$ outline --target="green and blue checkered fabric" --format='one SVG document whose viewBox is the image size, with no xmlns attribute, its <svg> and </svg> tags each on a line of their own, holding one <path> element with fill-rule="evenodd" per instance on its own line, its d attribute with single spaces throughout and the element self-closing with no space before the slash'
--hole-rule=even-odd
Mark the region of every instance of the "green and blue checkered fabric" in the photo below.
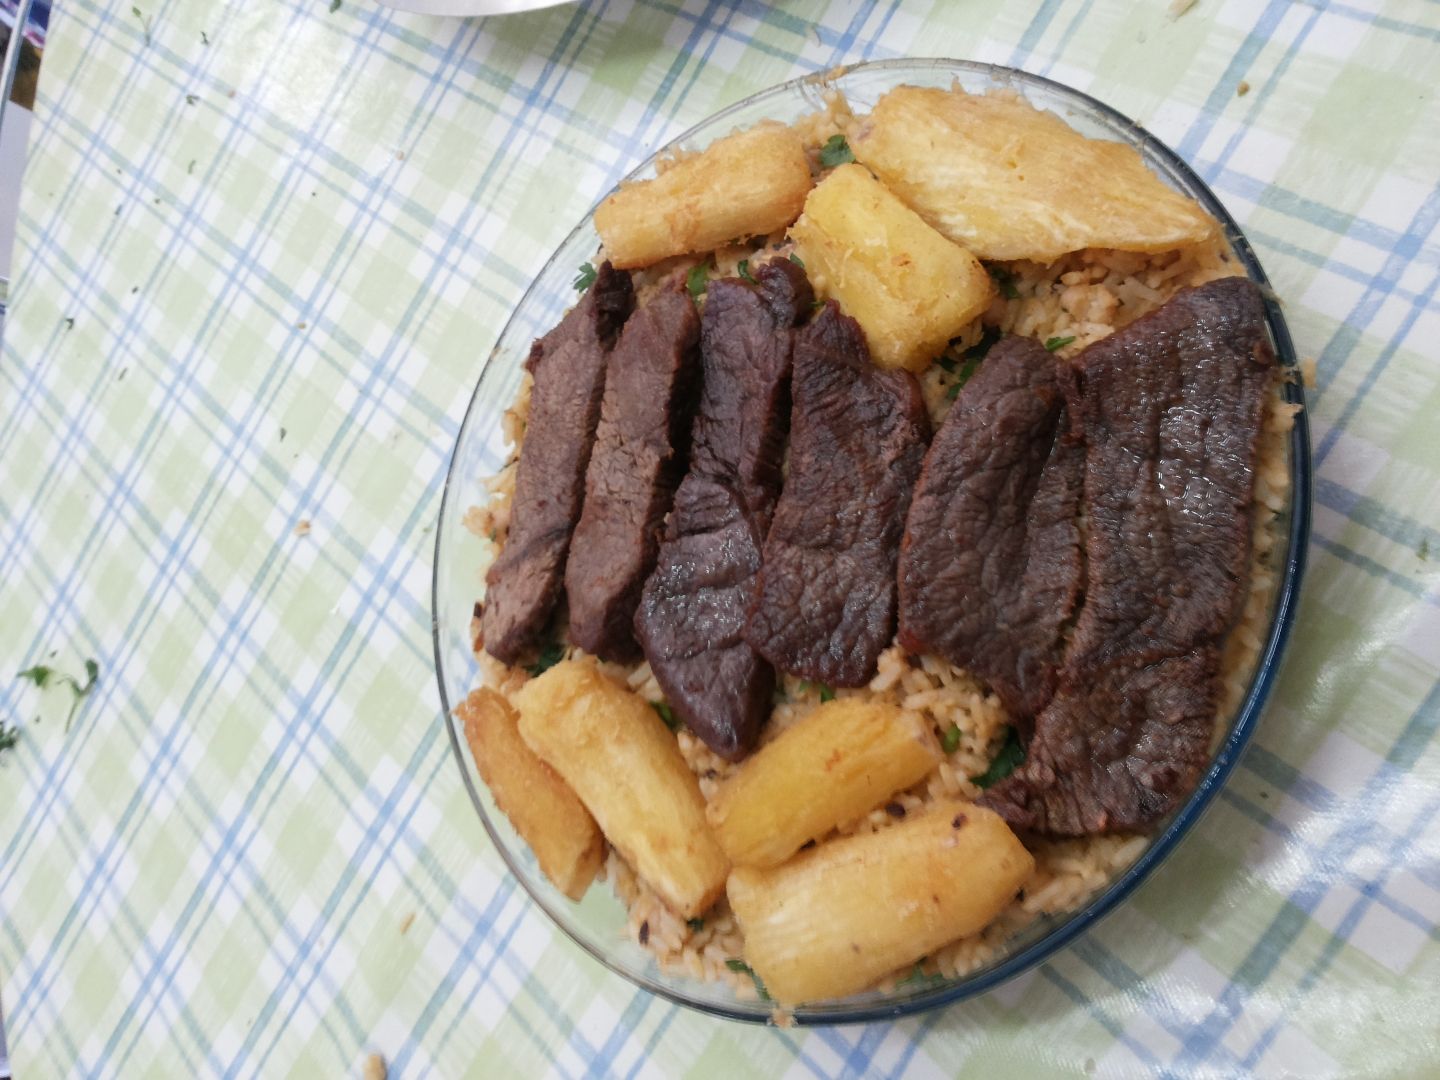
<svg viewBox="0 0 1440 1080">
<path fill-rule="evenodd" d="M 354 1075 L 366 1053 L 383 1052 L 394 1076 L 1031 1076 L 1423 1076 L 1440 1062 L 1440 302 L 1440 5 L 1430 0 L 1202 0 L 1176 18 L 1163 0 L 964 2 L 601 0 L 483 22 L 396 15 L 368 0 L 233 3 L 74 0 L 58 7 L 41 81 L 0 379 L 0 666 L 100 664 L 100 682 L 65 731 L 69 693 L 0 679 L 0 711 L 24 733 L 0 770 L 0 985 L 18 1077 Z M 807 1031 L 749 1028 L 688 1013 L 612 977 L 557 933 L 507 875 L 467 800 L 439 715 L 429 632 L 432 533 L 445 466 L 480 363 L 526 285 L 575 220 L 638 159 L 698 118 L 773 82 L 849 60 L 940 54 L 1013 64 L 1077 86 L 1139 120 L 1193 163 L 1244 225 L 1283 301 L 1300 353 L 1317 358 L 1315 536 L 1300 618 L 1278 691 L 1234 780 L 1178 852 L 1118 913 L 1051 962 L 980 999 L 894 1024 Z"/>
</svg>

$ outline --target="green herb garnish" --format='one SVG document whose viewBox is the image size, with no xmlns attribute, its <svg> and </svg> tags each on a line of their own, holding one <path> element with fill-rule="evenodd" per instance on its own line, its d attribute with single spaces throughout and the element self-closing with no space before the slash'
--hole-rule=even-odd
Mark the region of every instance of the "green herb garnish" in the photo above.
<svg viewBox="0 0 1440 1080">
<path fill-rule="evenodd" d="M 792 252 L 788 257 L 791 262 L 803 269 L 805 269 L 805 264 L 799 256 Z"/>
<path fill-rule="evenodd" d="M 947 398 L 952 401 L 956 399 L 962 387 L 967 383 L 990 350 L 1003 336 L 1002 331 L 993 327 L 985 327 L 979 341 L 964 351 L 956 379 L 947 392 Z"/>
<path fill-rule="evenodd" d="M 672 732 L 678 731 L 681 725 L 679 720 L 675 716 L 670 706 L 664 702 L 649 702 L 652 708 Z"/>
<path fill-rule="evenodd" d="M 771 999 L 763 983 L 750 966 L 742 960 L 735 958 L 725 960 L 726 967 L 733 972 L 744 973 L 750 976 L 761 999 L 767 1001 Z"/>
<path fill-rule="evenodd" d="M 526 669 L 531 676 L 538 676 L 557 664 L 564 657 L 565 647 L 557 641 L 551 641 L 542 648 L 536 663 L 529 665 Z"/>
<path fill-rule="evenodd" d="M 597 275 L 596 269 L 589 261 L 582 263 L 572 284 L 575 289 L 582 292 L 590 287 L 596 279 Z"/>
<path fill-rule="evenodd" d="M 819 698 L 822 703 L 833 701 L 836 696 L 835 691 L 829 686 L 824 684 L 820 684 L 819 689 Z"/>
<path fill-rule="evenodd" d="M 691 918 L 686 920 L 687 925 L 692 932 L 698 932 L 704 929 L 705 921 L 703 918 Z"/>
<path fill-rule="evenodd" d="M 708 280 L 708 263 L 697 263 L 688 273 L 686 279 L 686 288 L 692 297 L 697 299 L 706 292 Z"/>
<path fill-rule="evenodd" d="M 1418 558 L 1422 561 L 1428 561 L 1430 550 L 1428 541 L 1428 537 L 1422 539 L 1417 552 Z"/>
<path fill-rule="evenodd" d="M 1020 743 L 1017 731 L 1014 727 L 1007 727 L 1003 744 L 987 770 L 983 773 L 972 778 L 973 782 L 982 789 L 986 789 L 1008 776 L 1025 758 L 1025 752 Z"/>
<path fill-rule="evenodd" d="M 68 733 L 74 717 L 81 703 L 90 694 L 97 682 L 99 669 L 95 659 L 87 659 L 84 665 L 87 677 L 86 682 L 82 685 L 74 677 L 46 666 L 37 664 L 16 674 L 18 678 L 32 682 L 37 688 L 42 690 L 52 685 L 65 685 L 70 688 L 72 695 L 72 704 L 65 723 L 65 729 Z"/>
<path fill-rule="evenodd" d="M 65 317 L 64 320 L 67 330 L 74 329 L 75 321 L 74 317 Z"/>
<path fill-rule="evenodd" d="M 925 973 L 922 962 L 917 961 L 911 973 L 904 979 L 897 981 L 896 986 L 937 984 L 945 981 L 942 975 Z"/>
<path fill-rule="evenodd" d="M 141 23 L 144 33 L 144 38 L 146 45 L 151 44 L 151 26 L 150 21 L 141 11 L 137 6 L 132 6 L 132 13 Z"/>
<path fill-rule="evenodd" d="M 11 750 L 16 746 L 20 737 L 20 729 L 0 719 L 0 753 Z"/>
<path fill-rule="evenodd" d="M 949 728 L 944 731 L 941 737 L 941 743 L 943 751 L 947 754 L 951 754 L 958 748 L 961 737 L 961 732 L 957 724 L 952 723 Z"/>
<path fill-rule="evenodd" d="M 196 159 L 192 159 L 189 163 L 187 167 L 187 175 L 193 175 L 194 169 L 197 163 Z"/>
<path fill-rule="evenodd" d="M 331 0 L 329 10 L 331 14 L 339 10 L 342 5 L 342 0 Z"/>
<path fill-rule="evenodd" d="M 843 164 L 855 162 L 855 158 L 844 136 L 837 134 L 829 138 L 820 151 L 819 157 L 821 165 L 826 168 L 832 168 Z"/>
<path fill-rule="evenodd" d="M 743 259 L 739 261 L 737 268 L 737 274 L 741 279 L 755 283 L 755 279 L 749 272 L 749 259 Z"/>
<path fill-rule="evenodd" d="M 1054 352 L 1072 343 L 1076 340 L 1076 336 L 1068 336 L 1064 337 L 1049 337 L 1044 344 L 1045 349 L 1050 352 Z"/>
<path fill-rule="evenodd" d="M 1018 299 L 1020 294 L 1014 284 L 1015 274 L 999 266 L 989 266 L 987 271 L 997 285 L 1003 297 L 1010 300 Z"/>
<path fill-rule="evenodd" d="M 193 94 L 186 94 L 185 97 L 186 104 L 192 106 L 198 102 L 198 96 Z"/>
<path fill-rule="evenodd" d="M 207 35 L 205 31 L 202 30 L 200 33 L 201 40 L 203 45 L 208 46 L 210 42 Z"/>
</svg>

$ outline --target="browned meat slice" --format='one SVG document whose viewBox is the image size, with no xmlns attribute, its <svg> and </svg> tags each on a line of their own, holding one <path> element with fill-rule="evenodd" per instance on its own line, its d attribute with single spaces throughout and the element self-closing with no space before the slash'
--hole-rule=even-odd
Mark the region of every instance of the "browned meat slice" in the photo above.
<svg viewBox="0 0 1440 1080">
<path fill-rule="evenodd" d="M 755 271 L 753 285 L 738 278 L 717 280 L 709 284 L 702 323 L 703 388 L 694 430 L 691 471 L 713 478 L 731 480 L 749 508 L 767 520 L 781 484 L 781 458 L 789 422 L 789 394 L 794 326 L 809 314 L 814 295 L 801 269 L 787 260 L 770 261 Z"/>
<path fill-rule="evenodd" d="M 1087 348 L 1080 357 L 1084 435 L 1087 448 L 1085 493 L 1088 521 L 1086 600 L 1066 662 L 1078 672 L 1095 671 L 1118 661 L 1140 662 L 1183 653 L 1224 633 L 1237 614 L 1249 565 L 1254 466 L 1264 402 L 1274 368 L 1258 289 L 1245 278 L 1227 278 L 1181 292 L 1157 311 Z"/>
<path fill-rule="evenodd" d="M 1255 454 L 1274 359 L 1265 338 L 1262 305 L 1256 288 L 1244 279 L 1225 279 L 1179 293 L 1161 309 L 1085 350 L 1080 359 L 1083 421 L 1087 450 L 1084 499 L 1088 520 L 1086 597 L 1060 676 L 1060 692 L 1037 718 L 1024 765 L 984 798 L 1014 825 L 1060 836 L 1148 827 L 1190 794 L 1206 760 L 1215 718 L 1219 645 L 1237 613 L 1248 575 Z"/>
<path fill-rule="evenodd" d="M 554 329 L 533 344 L 526 366 L 533 376 L 529 418 L 517 471 L 507 541 L 487 575 L 487 593 L 481 622 L 485 650 L 505 663 L 515 663 L 544 629 L 560 596 L 572 531 L 580 517 L 587 469 L 601 408 L 607 357 L 634 304 L 630 274 L 614 270 L 604 262 L 588 292 Z"/>
<path fill-rule="evenodd" d="M 1147 666 L 1113 665 L 1075 685 L 1063 685 L 1049 705 L 1039 714 L 1024 764 L 982 796 L 980 802 L 1001 814 L 1013 827 L 1060 836 L 1078 836 L 1146 828 L 1176 807 L 1193 789 L 1206 762 L 1215 719 L 1218 651 L 1211 645 L 1181 656 L 1159 660 Z"/>
<path fill-rule="evenodd" d="M 698 371 L 695 355 L 700 319 L 680 277 L 657 292 L 630 317 L 611 355 L 595 448 L 587 471 L 584 507 L 574 537 L 565 574 L 572 642 L 606 660 L 629 661 L 638 656 L 632 623 L 643 585 L 654 565 L 662 526 L 683 468 Z"/>
<path fill-rule="evenodd" d="M 760 565 L 762 538 L 758 518 L 745 509 L 733 488 L 693 472 L 681 484 L 658 565 L 646 584 L 634 625 L 647 659 L 672 708 L 713 751 L 732 761 L 748 754 L 772 705 L 774 671 L 743 638 L 745 615 Z"/>
<path fill-rule="evenodd" d="M 835 686 L 861 686 L 873 676 L 879 654 L 889 643 L 895 630 L 897 557 L 904 521 L 929 436 L 929 422 L 917 383 L 910 373 L 872 367 L 862 330 L 832 302 L 796 337 L 793 382 L 792 432 L 788 474 L 765 545 L 760 582 L 745 630 L 746 639 L 778 669 Z"/>
<path fill-rule="evenodd" d="M 701 323 L 703 390 L 694 429 L 690 472 L 679 488 L 655 569 L 645 586 L 634 627 L 653 672 L 676 713 L 715 753 L 734 761 L 750 751 L 771 705 L 774 671 L 743 639 L 742 631 L 760 563 L 761 546 L 780 482 L 780 460 L 787 425 L 793 326 L 809 312 L 813 295 L 800 268 L 787 261 L 771 261 L 756 271 L 753 285 L 736 278 L 711 282 Z"/>
<path fill-rule="evenodd" d="M 899 565 L 899 640 L 912 652 L 937 654 L 987 680 L 1016 718 L 1032 718 L 1052 697 L 1063 648 L 1062 628 L 1072 614 L 1081 583 L 1082 563 L 1077 519 L 1085 452 L 1069 436 L 1064 396 L 1070 370 L 1031 338 L 1009 337 L 997 345 L 962 392 L 932 442 L 908 516 Z"/>
</svg>

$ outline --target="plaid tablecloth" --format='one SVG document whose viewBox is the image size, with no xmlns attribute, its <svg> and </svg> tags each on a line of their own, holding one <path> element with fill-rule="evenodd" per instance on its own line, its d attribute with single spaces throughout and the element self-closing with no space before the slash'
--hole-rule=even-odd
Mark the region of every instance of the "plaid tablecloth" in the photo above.
<svg viewBox="0 0 1440 1080">
<path fill-rule="evenodd" d="M 1163 0 L 1004 3 L 594 2 L 481 23 L 396 15 L 367 1 L 73 3 L 59 7 L 42 75 L 0 381 L 0 707 L 23 735 L 0 769 L 0 985 L 17 1076 L 341 1076 L 378 1051 L 396 1076 L 1066 1074 L 1421 1076 L 1440 1067 L 1440 363 L 1440 106 L 1440 6 L 1429 0 L 1202 0 L 1176 18 Z M 1310 401 L 1317 465 L 1314 543 L 1299 628 L 1258 738 L 1216 808 L 1132 902 L 1056 960 L 982 999 L 892 1025 L 787 1032 L 712 1021 L 635 991 L 558 935 L 503 870 L 468 802 L 439 719 L 429 636 L 432 532 L 444 468 L 480 361 L 533 273 L 597 195 L 650 149 L 709 112 L 772 82 L 850 60 L 946 54 L 1014 64 L 1072 83 L 1137 118 L 1196 165 L 1242 222 L 1284 301 L 1299 351 L 1319 361 Z M 39 662 L 76 675 L 93 656 L 100 679 L 66 732 L 67 689 L 40 692 L 8 675 Z"/>
</svg>

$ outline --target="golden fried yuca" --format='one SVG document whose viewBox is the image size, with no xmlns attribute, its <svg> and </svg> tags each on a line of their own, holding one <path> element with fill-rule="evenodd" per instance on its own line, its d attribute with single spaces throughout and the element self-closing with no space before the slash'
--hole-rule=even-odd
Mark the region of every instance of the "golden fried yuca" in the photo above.
<svg viewBox="0 0 1440 1080">
<path fill-rule="evenodd" d="M 986 309 L 995 293 L 993 283 L 977 259 L 968 251 L 939 234 L 859 165 L 847 164 L 836 169 L 809 193 L 804 212 L 789 232 L 812 283 L 820 294 L 832 297 L 863 327 L 873 360 L 880 366 L 923 370 L 944 348 L 948 341 Z"/>
<path fill-rule="evenodd" d="M 707 816 L 723 849 L 735 865 L 772 866 L 785 860 L 805 843 L 866 814 L 892 794 L 917 782 L 935 767 L 941 755 L 930 725 L 915 713 L 887 704 L 849 698 L 825 703 L 756 752 L 716 792 L 707 807 Z"/>
<path fill-rule="evenodd" d="M 698 781 L 685 762 L 673 736 L 647 701 L 610 681 L 591 662 L 564 661 L 524 685 L 515 695 L 520 732 L 527 744 L 569 784 L 599 824 L 604 836 L 671 908 L 687 918 L 704 913 L 722 894 L 729 865 L 706 821 Z"/>
<path fill-rule="evenodd" d="M 605 200 L 595 211 L 594 220 L 609 259 L 618 268 L 641 268 L 678 255 L 707 252 L 744 237 L 769 234 L 790 224 L 798 216 L 813 182 L 801 139 L 789 128 L 774 124 L 762 124 L 717 140 L 701 153 L 678 160 L 656 178 L 627 185 Z"/>
<path fill-rule="evenodd" d="M 851 151 L 892 191 L 942 233 L 984 259 L 1049 261 L 1087 247 L 1158 253 L 1209 239 L 1215 223 L 1196 203 L 1170 189 L 1148 170 L 1135 148 L 1115 142 L 1086 138 L 1053 114 L 1036 109 L 1017 95 L 998 93 L 971 95 L 957 87 L 949 90 L 902 86 L 888 92 L 850 135 Z"/>
<path fill-rule="evenodd" d="M 777 1001 L 788 1005 L 849 994 L 961 937 L 981 930 L 1009 903 L 1034 869 L 1034 859 L 997 814 L 969 803 L 948 799 L 890 829 L 828 841 L 773 869 L 741 867 L 732 871 L 726 891 L 745 936 L 745 958 Z"/>
<path fill-rule="evenodd" d="M 456 710 L 478 770 L 500 808 L 533 851 L 542 870 L 554 885 L 572 899 L 580 900 L 604 860 L 604 840 L 594 820 L 565 782 L 530 750 L 518 733 L 518 717 L 507 701 L 493 690 L 477 689 Z"/>
</svg>

